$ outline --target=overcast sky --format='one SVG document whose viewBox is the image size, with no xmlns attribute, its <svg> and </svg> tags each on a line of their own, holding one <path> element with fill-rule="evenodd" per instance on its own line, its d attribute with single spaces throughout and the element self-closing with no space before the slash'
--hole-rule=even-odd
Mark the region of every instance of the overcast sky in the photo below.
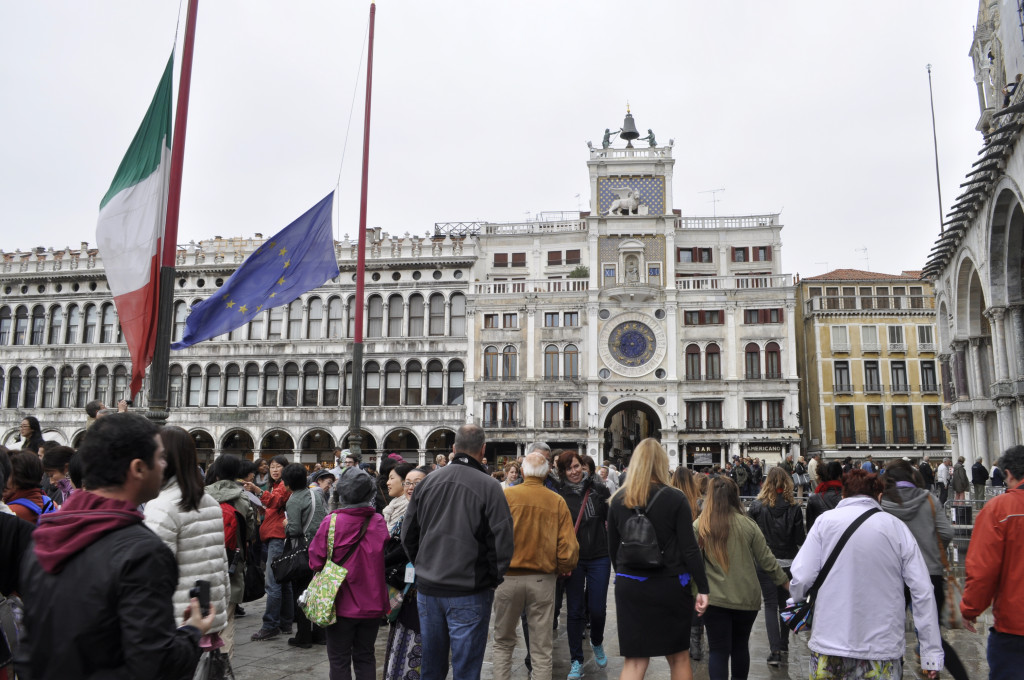
<svg viewBox="0 0 1024 680">
<path fill-rule="evenodd" d="M 969 52 L 978 4 L 969 0 L 826 2 L 531 0 L 477 2 L 384 0 L 377 11 L 368 224 L 392 233 L 424 234 L 436 221 L 517 221 L 544 211 L 588 209 L 587 139 L 599 144 L 603 129 L 620 127 L 628 99 L 640 131 L 652 128 L 661 144 L 675 139 L 674 204 L 686 215 L 782 213 L 783 270 L 807 276 L 842 267 L 888 272 L 922 268 L 939 227 L 926 66 L 932 63 L 944 211 L 952 204 L 982 142 L 974 128 L 979 112 Z M 200 4 L 186 147 L 179 241 L 276 232 L 331 191 L 342 168 L 336 234 L 355 236 L 358 210 L 363 94 L 362 54 L 369 7 L 367 2 L 208 0 Z M 0 17 L 0 219 L 3 251 L 94 243 L 98 205 L 145 111 L 173 45 L 179 12 L 177 2 L 39 0 L 5 4 Z M 704 191 L 723 188 L 715 205 Z"/>
</svg>

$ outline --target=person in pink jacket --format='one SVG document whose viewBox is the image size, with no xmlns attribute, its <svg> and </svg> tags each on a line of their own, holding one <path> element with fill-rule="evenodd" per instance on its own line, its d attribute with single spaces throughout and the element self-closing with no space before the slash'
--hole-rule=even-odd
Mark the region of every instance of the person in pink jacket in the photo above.
<svg viewBox="0 0 1024 680">
<path fill-rule="evenodd" d="M 332 505 L 338 508 L 325 517 L 309 547 L 309 565 L 315 571 L 322 569 L 330 552 L 332 561 L 340 563 L 352 546 L 357 546 L 345 563 L 349 574 L 339 590 L 336 602 L 337 622 L 326 629 L 327 647 L 331 680 L 374 680 L 376 671 L 375 643 L 380 621 L 390 610 L 384 575 L 384 547 L 389 535 L 385 522 L 373 505 L 376 487 L 370 475 L 355 467 L 344 469 L 332 492 Z M 328 550 L 327 539 L 332 517 L 335 522 L 335 537 L 333 549 Z"/>
</svg>

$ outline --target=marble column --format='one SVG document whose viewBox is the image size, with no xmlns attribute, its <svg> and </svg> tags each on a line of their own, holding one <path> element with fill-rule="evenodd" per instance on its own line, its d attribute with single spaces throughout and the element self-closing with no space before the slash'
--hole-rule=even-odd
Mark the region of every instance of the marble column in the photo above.
<svg viewBox="0 0 1024 680">
<path fill-rule="evenodd" d="M 967 413 L 961 413 L 957 415 L 957 421 L 958 437 L 960 445 L 959 450 L 959 455 L 965 458 L 967 467 L 973 464 L 974 454 L 974 434 L 972 425 L 973 418 L 971 414 Z"/>
<path fill-rule="evenodd" d="M 1012 343 L 1016 360 L 1016 379 L 1020 380 L 1024 380 L 1024 306 L 1018 306 L 1011 308 Z"/>
<path fill-rule="evenodd" d="M 985 397 L 988 393 L 988 386 L 983 384 L 983 374 L 981 368 L 981 337 L 970 338 L 968 351 L 970 366 L 968 373 L 969 379 L 969 386 L 972 396 L 977 397 Z"/>
<path fill-rule="evenodd" d="M 993 334 L 992 338 L 995 363 L 996 379 L 999 382 L 1005 381 L 1009 379 L 1009 370 L 1004 319 L 1005 308 L 992 308 L 985 313 L 992 322 L 992 328 Z"/>
<path fill-rule="evenodd" d="M 1014 400 L 1010 398 L 1001 398 L 996 400 L 998 429 L 999 437 L 999 453 L 1018 443 L 1015 434 L 1015 426 L 1013 420 L 1013 408 Z"/>
<path fill-rule="evenodd" d="M 293 450 L 293 462 L 301 464 L 301 456 L 302 450 L 298 448 Z"/>
</svg>

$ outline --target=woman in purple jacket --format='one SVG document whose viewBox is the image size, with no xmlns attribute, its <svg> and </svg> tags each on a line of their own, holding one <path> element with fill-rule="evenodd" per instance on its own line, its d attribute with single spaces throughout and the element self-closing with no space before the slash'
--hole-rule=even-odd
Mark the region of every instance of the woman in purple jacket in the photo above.
<svg viewBox="0 0 1024 680">
<path fill-rule="evenodd" d="M 384 546 L 388 539 L 388 531 L 382 516 L 376 513 L 373 505 L 376 487 L 371 477 L 357 467 L 345 468 L 333 489 L 332 502 L 337 508 L 324 519 L 309 547 L 310 566 L 315 572 L 323 568 L 329 552 L 333 561 L 340 563 L 352 546 L 357 546 L 344 565 L 349 572 L 339 591 L 336 602 L 337 622 L 326 629 L 327 645 L 331 680 L 353 677 L 357 680 L 374 680 L 376 669 L 374 646 L 381 618 L 387 614 L 389 606 L 384 576 Z M 335 522 L 335 540 L 331 551 L 327 545 L 327 538 L 332 518 Z"/>
</svg>

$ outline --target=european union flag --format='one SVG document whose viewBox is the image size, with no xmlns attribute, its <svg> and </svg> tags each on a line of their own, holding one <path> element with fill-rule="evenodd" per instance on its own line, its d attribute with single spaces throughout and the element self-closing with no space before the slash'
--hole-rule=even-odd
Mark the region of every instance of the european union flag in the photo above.
<svg viewBox="0 0 1024 680">
<path fill-rule="evenodd" d="M 246 323 L 265 310 L 290 303 L 304 293 L 339 275 L 332 234 L 331 216 L 333 197 L 332 193 L 284 229 L 270 238 L 242 263 L 217 293 L 193 307 L 186 321 L 182 340 L 172 344 L 171 349 L 179 350 L 228 332 Z"/>
</svg>

